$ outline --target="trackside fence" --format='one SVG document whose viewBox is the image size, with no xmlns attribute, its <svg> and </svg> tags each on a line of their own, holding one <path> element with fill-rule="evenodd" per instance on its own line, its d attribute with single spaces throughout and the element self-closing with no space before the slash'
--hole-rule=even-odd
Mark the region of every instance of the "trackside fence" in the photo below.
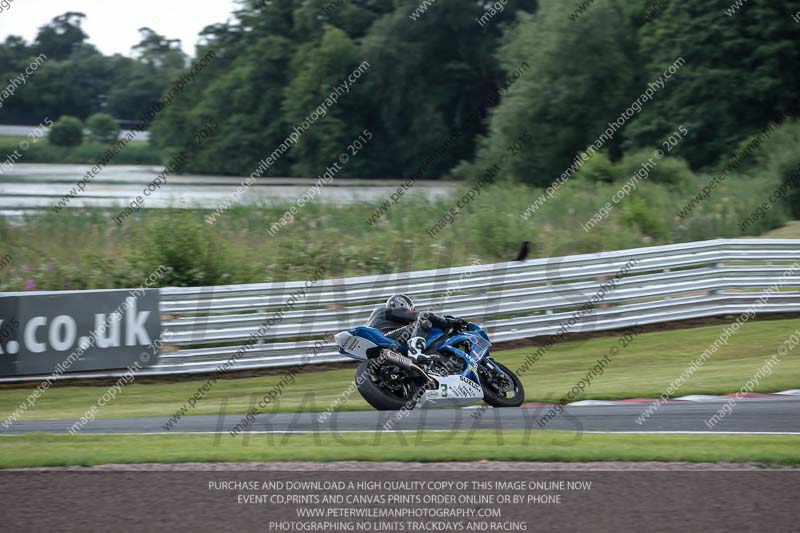
<svg viewBox="0 0 800 533">
<path fill-rule="evenodd" d="M 766 239 L 719 239 L 706 241 L 589 254 L 371 276 L 319 280 L 309 286 L 308 281 L 160 289 L 161 324 L 170 344 L 162 350 L 157 364 L 141 370 L 140 375 L 190 374 L 212 372 L 227 362 L 226 369 L 239 370 L 306 364 L 322 364 L 349 360 L 339 355 L 329 335 L 364 323 L 372 309 L 396 291 L 415 296 L 418 309 L 432 308 L 482 324 L 495 342 L 554 334 L 571 319 L 569 332 L 599 331 L 679 320 L 738 314 L 757 307 L 757 313 L 800 312 L 800 240 Z M 115 376 L 115 371 L 68 373 L 63 378 Z M 305 295 L 286 311 L 287 296 L 301 288 Z M 38 378 L 35 376 L 0 378 L 0 382 Z M 575 321 L 576 311 L 590 305 L 590 310 Z"/>
</svg>

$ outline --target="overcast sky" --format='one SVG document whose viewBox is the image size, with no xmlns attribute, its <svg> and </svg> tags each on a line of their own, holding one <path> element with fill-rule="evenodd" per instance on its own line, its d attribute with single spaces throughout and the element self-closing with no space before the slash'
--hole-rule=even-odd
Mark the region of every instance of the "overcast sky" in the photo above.
<svg viewBox="0 0 800 533">
<path fill-rule="evenodd" d="M 133 1 L 117 0 L 13 0 L 9 8 L 0 13 L 0 41 L 4 41 L 9 34 L 22 35 L 29 43 L 34 39 L 39 27 L 47 23 L 53 18 L 68 11 L 82 12 L 87 15 L 83 27 L 91 42 L 104 54 L 120 53 L 129 56 L 131 47 L 140 41 L 138 28 L 146 26 L 167 37 L 181 39 L 184 51 L 193 56 L 198 34 L 205 26 L 218 22 L 225 22 L 235 8 L 235 0 L 137 0 Z"/>
</svg>

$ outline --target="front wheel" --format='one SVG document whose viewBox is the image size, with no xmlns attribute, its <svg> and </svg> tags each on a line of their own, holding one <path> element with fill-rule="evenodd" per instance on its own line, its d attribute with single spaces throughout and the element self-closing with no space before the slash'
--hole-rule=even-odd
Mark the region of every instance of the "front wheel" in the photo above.
<svg viewBox="0 0 800 533">
<path fill-rule="evenodd" d="M 378 410 L 390 410 L 413 409 L 416 404 L 421 388 L 404 370 L 392 365 L 380 365 L 375 359 L 364 361 L 356 368 L 356 384 L 361 395 L 371 406 Z"/>
<path fill-rule="evenodd" d="M 484 393 L 484 401 L 488 404 L 494 407 L 518 407 L 523 403 L 525 396 L 524 388 L 521 381 L 510 369 L 498 362 L 493 361 L 493 364 L 502 372 L 497 372 L 481 367 L 480 372 L 481 385 Z"/>
</svg>

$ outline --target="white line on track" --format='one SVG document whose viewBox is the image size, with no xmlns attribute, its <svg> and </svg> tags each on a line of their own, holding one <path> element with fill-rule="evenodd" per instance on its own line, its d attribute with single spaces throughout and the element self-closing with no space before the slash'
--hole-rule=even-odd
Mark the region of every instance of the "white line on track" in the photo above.
<svg viewBox="0 0 800 533">
<path fill-rule="evenodd" d="M 800 432 L 778 432 L 764 431 L 760 432 L 726 431 L 582 431 L 576 433 L 603 434 L 638 434 L 715 435 L 800 435 Z M 317 432 L 311 431 L 266 431 L 262 430 L 254 431 L 244 431 L 239 434 L 313 434 L 336 433 L 416 433 L 420 431 L 431 432 L 450 432 L 459 430 L 441 429 L 411 429 L 407 430 L 358 430 L 324 431 Z M 210 431 L 183 432 L 126 432 L 112 433 L 108 432 L 98 433 L 84 433 L 80 436 L 125 436 L 148 435 L 224 435 L 228 433 Z M 32 433 L 0 433 L 0 437 L 8 437 L 29 435 Z M 574 433 L 566 430 L 546 430 L 564 433 Z M 54 433 L 44 432 L 50 435 L 70 435 L 67 433 Z M 514 429 L 504 429 L 503 431 L 519 431 Z M 480 431 L 493 431 L 492 428 Z"/>
</svg>

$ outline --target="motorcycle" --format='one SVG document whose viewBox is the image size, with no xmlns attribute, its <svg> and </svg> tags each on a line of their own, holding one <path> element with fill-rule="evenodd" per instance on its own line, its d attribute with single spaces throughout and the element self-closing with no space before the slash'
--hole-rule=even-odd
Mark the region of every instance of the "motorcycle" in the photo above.
<svg viewBox="0 0 800 533">
<path fill-rule="evenodd" d="M 485 331 L 470 321 L 465 327 L 431 328 L 426 339 L 427 355 L 415 361 L 407 356 L 407 345 L 385 336 L 379 329 L 363 326 L 335 334 L 335 340 L 340 353 L 362 362 L 356 369 L 356 383 L 361 396 L 376 410 L 389 410 L 412 409 L 416 407 L 453 407 L 469 405 L 482 400 L 493 407 L 519 407 L 526 396 L 521 381 L 512 371 L 492 358 L 490 353 L 491 343 Z"/>
</svg>

